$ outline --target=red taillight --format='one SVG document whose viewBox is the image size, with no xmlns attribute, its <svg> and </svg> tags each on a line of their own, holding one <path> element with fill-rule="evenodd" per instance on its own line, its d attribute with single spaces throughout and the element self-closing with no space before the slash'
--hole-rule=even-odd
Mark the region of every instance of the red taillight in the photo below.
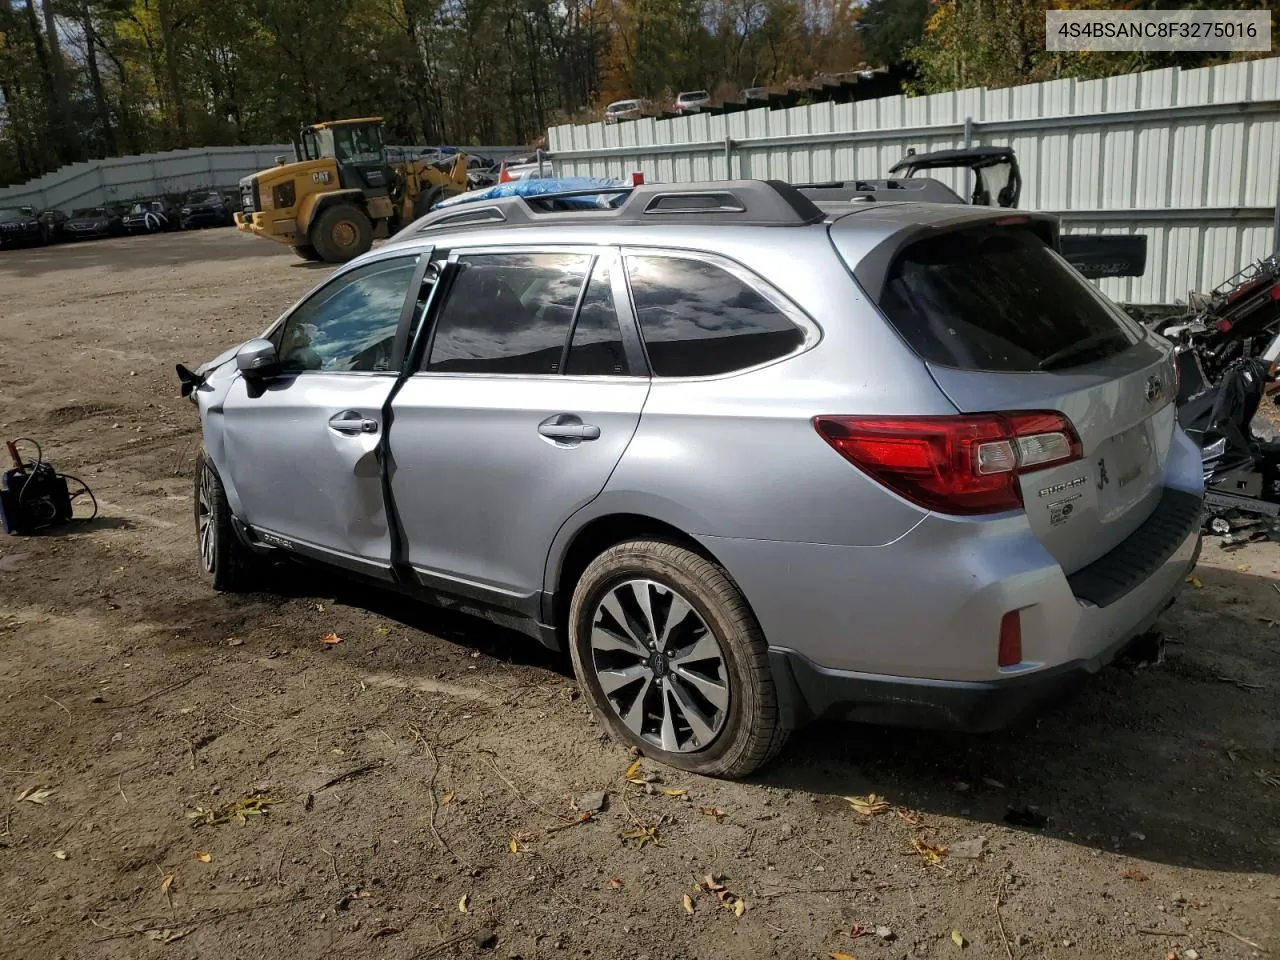
<svg viewBox="0 0 1280 960">
<path fill-rule="evenodd" d="M 1222 333 L 1229 333 L 1233 326 L 1231 321 L 1227 319 L 1220 319 L 1217 324 L 1217 329 Z"/>
<path fill-rule="evenodd" d="M 1005 614 L 1001 620 L 999 637 L 998 656 L 998 666 L 1003 667 L 1013 666 L 1022 662 L 1022 653 L 1020 619 L 1019 611 L 1013 611 Z"/>
<path fill-rule="evenodd" d="M 1269 298 L 1275 300 L 1280 300 L 1280 284 L 1276 284 L 1271 287 L 1269 291 Z"/>
<path fill-rule="evenodd" d="M 954 515 L 977 515 L 1018 509 L 1022 504 L 1018 475 L 1080 459 L 1082 445 L 1068 418 L 1057 412 L 1016 412 L 960 416 L 892 417 L 819 416 L 813 422 L 820 435 L 854 465 L 905 498 L 931 510 Z"/>
</svg>

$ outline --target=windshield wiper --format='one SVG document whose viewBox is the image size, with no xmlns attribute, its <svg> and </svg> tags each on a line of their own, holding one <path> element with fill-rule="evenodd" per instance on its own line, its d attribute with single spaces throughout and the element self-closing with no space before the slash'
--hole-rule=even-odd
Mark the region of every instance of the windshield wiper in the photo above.
<svg viewBox="0 0 1280 960">
<path fill-rule="evenodd" d="M 1073 360 L 1096 351 L 1100 347 L 1117 338 L 1118 331 L 1109 330 L 1096 333 L 1082 340 L 1067 346 L 1051 354 L 1038 363 L 1038 369 L 1042 371 L 1050 370 L 1061 367 Z"/>
</svg>

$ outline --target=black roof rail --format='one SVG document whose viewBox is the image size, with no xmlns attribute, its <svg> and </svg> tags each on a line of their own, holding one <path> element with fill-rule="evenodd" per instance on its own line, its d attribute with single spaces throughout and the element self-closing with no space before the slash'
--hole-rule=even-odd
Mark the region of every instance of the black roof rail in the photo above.
<svg viewBox="0 0 1280 960">
<path fill-rule="evenodd" d="M 887 201 L 908 201 L 938 203 L 965 203 L 961 197 L 939 180 L 927 177 L 913 178 L 837 181 L 796 185 L 796 190 L 814 202 Z"/>
<path fill-rule="evenodd" d="M 659 222 L 697 225 L 730 224 L 757 226 L 794 226 L 820 223 L 826 218 L 822 210 L 792 185 L 778 180 L 740 180 L 693 183 L 604 186 L 536 195 L 503 197 L 452 204 L 426 214 L 395 236 L 399 239 L 439 228 L 509 225 L 596 223 L 639 224 Z M 618 198 L 609 205 L 597 209 L 564 205 L 561 200 L 594 196 Z"/>
</svg>

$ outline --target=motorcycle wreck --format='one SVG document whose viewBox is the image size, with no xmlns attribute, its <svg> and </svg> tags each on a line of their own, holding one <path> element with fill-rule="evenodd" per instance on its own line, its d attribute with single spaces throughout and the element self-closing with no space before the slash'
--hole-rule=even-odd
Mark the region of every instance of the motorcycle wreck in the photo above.
<svg viewBox="0 0 1280 960">
<path fill-rule="evenodd" d="M 1179 379 L 1178 421 L 1201 448 L 1204 466 L 1206 531 L 1222 536 L 1227 547 L 1263 537 L 1280 541 L 1280 412 L 1268 416 L 1280 398 L 1280 261 L 1275 254 L 1248 267 L 1206 295 L 1192 296 L 1188 314 L 1155 321 L 1150 327 L 1176 344 Z"/>
</svg>

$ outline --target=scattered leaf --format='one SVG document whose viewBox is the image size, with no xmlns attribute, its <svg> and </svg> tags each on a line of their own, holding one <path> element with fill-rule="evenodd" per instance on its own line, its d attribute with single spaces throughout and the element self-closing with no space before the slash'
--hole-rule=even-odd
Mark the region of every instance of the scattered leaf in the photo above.
<svg viewBox="0 0 1280 960">
<path fill-rule="evenodd" d="M 915 811 L 906 810 L 899 808 L 895 808 L 894 812 L 905 825 L 913 829 L 919 829 L 924 827 L 925 825 L 922 815 Z"/>
<path fill-rule="evenodd" d="M 746 908 L 745 900 L 739 898 L 734 901 L 732 909 L 736 917 L 742 917 Z"/>
<path fill-rule="evenodd" d="M 834 952 L 830 954 L 830 960 L 857 960 L 852 955 L 841 952 Z"/>
<path fill-rule="evenodd" d="M 889 808 L 889 804 L 883 798 L 872 793 L 865 796 L 847 796 L 843 797 L 857 813 L 866 816 L 875 816 Z"/>
<path fill-rule="evenodd" d="M 203 863 L 210 863 L 213 858 L 209 852 L 199 851 L 193 855 L 193 859 L 197 860 Z"/>
<path fill-rule="evenodd" d="M 167 928 L 159 930 L 152 930 L 148 932 L 148 937 L 153 941 L 166 944 L 175 942 L 189 935 L 196 928 L 190 928 L 183 930 L 173 930 Z"/>
<path fill-rule="evenodd" d="M 160 892 L 167 896 L 177 876 L 173 874 L 163 874 Z"/>
<path fill-rule="evenodd" d="M 341 756 L 345 756 L 346 751 L 341 748 L 335 747 L 330 749 L 330 753 L 334 755 Z"/>
<path fill-rule="evenodd" d="M 457 905 L 459 913 L 468 913 L 469 898 L 469 894 L 464 894 L 459 900 Z"/>
<path fill-rule="evenodd" d="M 1236 565 L 1236 570 L 1240 572 L 1246 572 L 1250 569 L 1250 565 L 1244 563 Z"/>
<path fill-rule="evenodd" d="M 665 796 L 672 797 L 678 797 L 687 795 L 688 791 L 687 789 L 677 788 L 664 788 L 662 791 Z"/>
<path fill-rule="evenodd" d="M 335 645 L 343 642 L 342 638 L 334 632 L 330 632 L 321 637 L 321 642 L 330 645 Z"/>
<path fill-rule="evenodd" d="M 951 933 L 951 941 L 958 947 L 963 948 L 966 946 L 967 942 L 964 936 L 957 930 L 953 930 Z"/>
<path fill-rule="evenodd" d="M 617 877 L 609 876 L 607 878 L 607 882 L 610 887 L 614 889 L 619 889 L 623 887 L 623 881 Z"/>
<path fill-rule="evenodd" d="M 1190 583 L 1197 589 L 1203 588 L 1203 583 L 1195 574 L 1189 574 L 1186 578 L 1186 582 Z"/>
<path fill-rule="evenodd" d="M 25 801 L 40 805 L 44 804 L 49 796 L 54 792 L 56 788 L 48 787 L 38 787 L 29 789 L 25 791 L 17 798 L 17 802 Z"/>
<path fill-rule="evenodd" d="M 279 799 L 258 794 L 228 803 L 213 809 L 198 808 L 194 811 L 187 814 L 188 818 L 195 820 L 194 826 L 223 824 L 234 820 L 244 826 L 249 816 L 264 816 L 267 812 L 266 807 L 282 803 Z"/>
<path fill-rule="evenodd" d="M 648 843 L 652 843 L 656 846 L 662 846 L 657 834 L 658 824 L 638 824 L 635 828 L 618 833 L 619 838 L 625 841 L 634 841 L 636 849 L 641 849 Z"/>
<path fill-rule="evenodd" d="M 230 637 L 226 639 L 227 646 L 238 646 L 243 645 L 245 641 L 243 639 L 235 637 Z"/>
<path fill-rule="evenodd" d="M 686 913 L 692 915 L 694 912 L 694 906 L 693 901 L 689 894 L 685 893 L 683 896 L 682 901 L 683 907 Z"/>
<path fill-rule="evenodd" d="M 68 855 L 65 850 L 60 850 L 53 851 L 53 855 L 56 859 L 64 861 L 68 859 Z"/>
<path fill-rule="evenodd" d="M 719 808 L 707 806 L 699 806 L 697 809 L 700 814 L 713 817 L 717 822 L 721 822 L 727 816 L 726 812 Z"/>
<path fill-rule="evenodd" d="M 513 854 L 519 853 L 519 845 L 516 838 L 512 837 L 509 841 L 508 846 L 509 851 Z"/>
<path fill-rule="evenodd" d="M 910 843 L 926 867 L 938 866 L 942 858 L 946 856 L 949 852 L 946 846 L 932 844 L 917 838 L 912 838 Z"/>
<path fill-rule="evenodd" d="M 452 802 L 454 798 L 454 794 L 452 791 L 447 791 L 440 799 L 440 805 L 446 805 Z"/>
<path fill-rule="evenodd" d="M 854 923 L 850 931 L 851 938 L 856 939 L 866 934 L 866 929 L 861 923 Z"/>
<path fill-rule="evenodd" d="M 640 769 L 641 763 L 641 759 L 637 757 L 629 766 L 623 775 L 625 780 L 631 780 L 636 777 Z"/>
<path fill-rule="evenodd" d="M 1122 879 L 1137 882 L 1143 882 L 1149 879 L 1148 875 L 1141 870 L 1132 868 L 1124 871 L 1121 875 Z"/>
</svg>

